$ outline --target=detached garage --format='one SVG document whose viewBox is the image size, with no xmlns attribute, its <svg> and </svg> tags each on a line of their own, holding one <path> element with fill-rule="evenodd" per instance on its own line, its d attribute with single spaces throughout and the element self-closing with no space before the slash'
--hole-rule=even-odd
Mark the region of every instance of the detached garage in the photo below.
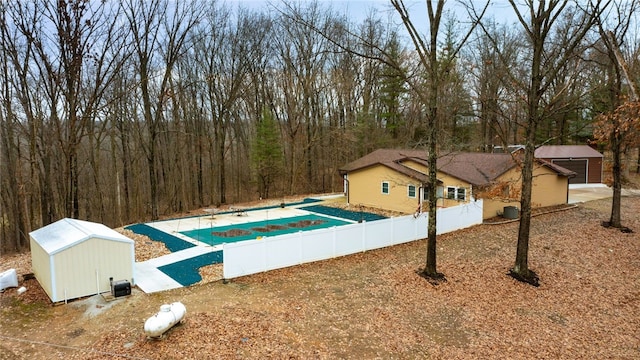
<svg viewBox="0 0 640 360">
<path fill-rule="evenodd" d="M 115 281 L 127 280 L 133 286 L 135 257 L 134 246 L 134 241 L 102 224 L 66 218 L 29 233 L 32 261 L 32 269 L 37 280 L 54 303 L 110 291 L 111 287 L 111 278 Z"/>
<path fill-rule="evenodd" d="M 570 184 L 582 184 L 601 183 L 603 174 L 603 155 L 587 145 L 552 145 L 550 146 L 542 146 L 535 151 L 535 157 L 552 163 L 577 173 L 576 177 L 570 178 Z"/>
</svg>

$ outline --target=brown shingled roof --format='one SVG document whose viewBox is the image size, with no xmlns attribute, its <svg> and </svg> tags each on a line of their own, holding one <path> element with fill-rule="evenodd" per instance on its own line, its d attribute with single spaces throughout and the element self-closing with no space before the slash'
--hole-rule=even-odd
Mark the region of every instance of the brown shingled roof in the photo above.
<svg viewBox="0 0 640 360">
<path fill-rule="evenodd" d="M 438 170 L 477 186 L 489 184 L 517 164 L 511 154 L 497 153 L 451 153 L 438 158 L 437 164 Z M 340 174 L 344 174 L 379 164 L 393 169 L 401 173 L 424 182 L 428 182 L 427 174 L 415 170 L 401 164 L 402 160 L 411 159 L 426 165 L 427 157 L 426 151 L 419 150 L 379 149 L 346 165 L 339 169 Z M 560 175 L 570 177 L 575 176 L 574 172 L 554 164 L 537 159 L 540 164 L 549 168 Z"/>
<path fill-rule="evenodd" d="M 511 154 L 497 153 L 454 153 L 438 158 L 438 170 L 458 178 L 474 185 L 482 185 L 489 184 L 507 171 L 515 166 L 516 164 Z"/>
<path fill-rule="evenodd" d="M 564 176 L 571 178 L 572 177 L 574 177 L 578 174 L 575 172 L 570 170 L 553 163 L 541 159 L 537 159 L 535 160 L 544 166 L 545 166 L 551 169 L 557 173 Z"/>
<path fill-rule="evenodd" d="M 399 162 L 406 159 L 412 159 L 421 162 L 426 162 L 427 156 L 426 151 L 422 150 L 406 149 L 378 149 L 340 168 L 338 173 L 343 174 L 362 169 L 375 165 L 381 165 L 386 166 L 406 175 L 425 183 L 429 182 L 427 175 L 421 172 L 403 165 Z"/>
</svg>

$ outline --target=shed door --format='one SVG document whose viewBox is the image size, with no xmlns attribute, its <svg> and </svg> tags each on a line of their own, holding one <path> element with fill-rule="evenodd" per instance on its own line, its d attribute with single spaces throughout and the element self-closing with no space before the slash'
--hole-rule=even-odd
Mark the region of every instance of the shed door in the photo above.
<svg viewBox="0 0 640 360">
<path fill-rule="evenodd" d="M 574 159 L 572 160 L 553 160 L 552 162 L 557 165 L 561 166 L 577 173 L 575 177 L 569 179 L 569 184 L 582 184 L 587 183 L 587 175 L 588 159 Z"/>
</svg>

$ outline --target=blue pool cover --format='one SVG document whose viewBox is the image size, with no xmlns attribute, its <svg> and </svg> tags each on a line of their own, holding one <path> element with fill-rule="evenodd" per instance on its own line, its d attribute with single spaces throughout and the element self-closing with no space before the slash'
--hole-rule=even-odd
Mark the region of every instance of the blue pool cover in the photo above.
<svg viewBox="0 0 640 360">
<path fill-rule="evenodd" d="M 377 220 L 386 219 L 386 216 L 379 215 L 372 213 L 346 210 L 338 208 L 320 205 L 312 205 L 310 206 L 301 207 L 301 209 L 316 213 L 337 217 L 354 221 L 373 221 Z"/>
<path fill-rule="evenodd" d="M 238 224 L 186 231 L 180 233 L 209 245 L 215 245 L 253 239 L 263 236 L 274 236 L 302 231 L 306 231 L 349 224 L 349 222 L 318 215 L 310 214 L 309 215 L 297 216 L 289 218 L 282 218 Z M 307 226 L 301 227 L 291 226 L 293 223 L 308 222 Z M 226 236 L 222 233 L 235 231 L 237 235 L 230 234 Z"/>
<path fill-rule="evenodd" d="M 144 235 L 155 241 L 162 241 L 167 247 L 171 252 L 174 252 L 187 249 L 196 245 L 189 242 L 183 240 L 167 233 L 154 228 L 144 224 L 139 223 L 124 228 L 137 234 Z"/>
<path fill-rule="evenodd" d="M 212 252 L 184 260 L 159 267 L 157 268 L 161 271 L 172 278 L 183 286 L 190 286 L 202 280 L 202 279 L 198 271 L 200 267 L 223 262 L 222 250 Z"/>
</svg>

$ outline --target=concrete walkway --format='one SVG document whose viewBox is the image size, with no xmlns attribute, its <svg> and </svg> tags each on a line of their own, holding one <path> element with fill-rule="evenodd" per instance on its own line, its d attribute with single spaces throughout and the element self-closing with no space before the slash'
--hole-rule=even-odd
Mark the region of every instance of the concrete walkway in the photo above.
<svg viewBox="0 0 640 360">
<path fill-rule="evenodd" d="M 571 184 L 569 187 L 569 196 L 568 203 L 570 204 L 579 203 L 607 198 L 611 198 L 613 195 L 613 190 L 604 184 Z M 640 190 L 622 189 L 622 196 L 640 196 Z"/>
</svg>

